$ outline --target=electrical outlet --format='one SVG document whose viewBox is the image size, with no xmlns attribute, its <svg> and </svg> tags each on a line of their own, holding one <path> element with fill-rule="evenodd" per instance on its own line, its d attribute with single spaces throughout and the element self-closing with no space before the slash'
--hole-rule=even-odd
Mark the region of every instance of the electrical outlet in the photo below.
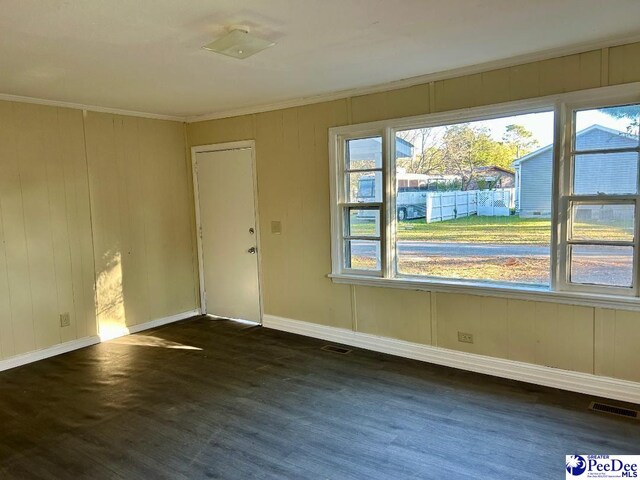
<svg viewBox="0 0 640 480">
<path fill-rule="evenodd" d="M 70 314 L 67 312 L 60 314 L 60 326 L 63 327 L 67 327 L 71 325 Z"/>
<path fill-rule="evenodd" d="M 473 334 L 461 332 L 458 332 L 458 341 L 460 342 L 473 344 Z"/>
</svg>

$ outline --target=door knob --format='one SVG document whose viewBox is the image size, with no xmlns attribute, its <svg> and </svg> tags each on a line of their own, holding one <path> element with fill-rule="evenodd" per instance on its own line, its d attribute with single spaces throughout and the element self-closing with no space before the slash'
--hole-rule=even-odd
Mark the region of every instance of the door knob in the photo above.
<svg viewBox="0 0 640 480">
<path fill-rule="evenodd" d="M 255 254 L 256 252 L 256 248 L 254 247 L 250 247 L 252 248 L 249 248 L 247 252 L 251 254 Z"/>
</svg>

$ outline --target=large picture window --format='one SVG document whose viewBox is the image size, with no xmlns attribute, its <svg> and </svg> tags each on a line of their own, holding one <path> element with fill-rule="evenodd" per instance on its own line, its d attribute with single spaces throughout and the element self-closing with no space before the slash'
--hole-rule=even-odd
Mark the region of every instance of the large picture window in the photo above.
<svg viewBox="0 0 640 480">
<path fill-rule="evenodd" d="M 395 132 L 396 142 L 405 141 L 412 145 L 412 152 L 395 151 L 396 270 L 398 275 L 487 282 L 544 285 L 550 285 L 550 271 L 552 156 L 550 145 L 553 140 L 554 116 L 553 111 L 430 127 L 414 128 Z M 523 192 L 521 179 L 523 171 L 526 184 Z"/>
<path fill-rule="evenodd" d="M 638 246 L 640 186 L 640 96 L 599 98 L 591 92 L 588 99 L 570 103 L 576 96 L 437 114 L 330 129 L 332 188 L 333 277 L 341 281 L 375 279 L 374 284 L 392 280 L 394 285 L 459 286 L 586 295 L 638 297 Z"/>
</svg>

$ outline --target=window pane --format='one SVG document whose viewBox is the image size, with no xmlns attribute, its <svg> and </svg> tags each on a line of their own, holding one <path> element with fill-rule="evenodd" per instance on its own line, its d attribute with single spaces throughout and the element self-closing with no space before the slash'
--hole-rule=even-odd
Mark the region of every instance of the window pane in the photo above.
<svg viewBox="0 0 640 480">
<path fill-rule="evenodd" d="M 436 127 L 398 131 L 395 139 L 409 143 L 412 147 L 403 153 L 396 147 L 397 266 L 399 273 L 452 279 L 549 285 L 550 279 L 550 261 L 552 170 L 553 112 L 548 112 Z"/>
<path fill-rule="evenodd" d="M 573 206 L 572 233 L 572 239 L 577 240 L 623 241 L 633 241 L 634 237 L 635 213 L 635 206 L 632 204 L 578 204 Z"/>
<path fill-rule="evenodd" d="M 381 258 L 380 241 L 360 240 L 345 240 L 345 268 L 364 270 L 381 270 Z"/>
<path fill-rule="evenodd" d="M 368 138 L 347 140 L 346 145 L 346 170 L 357 170 L 377 168 L 382 168 L 382 138 L 378 136 Z"/>
<path fill-rule="evenodd" d="M 589 245 L 572 245 L 571 250 L 571 257 L 570 278 L 573 283 L 602 285 L 609 286 L 632 287 L 633 259 L 633 247 Z"/>
<path fill-rule="evenodd" d="M 348 208 L 347 222 L 345 230 L 347 236 L 361 236 L 380 237 L 380 209 L 368 209 Z"/>
<path fill-rule="evenodd" d="M 576 135 L 574 141 L 574 148 L 579 151 L 588 150 L 603 150 L 638 147 L 638 130 L 640 115 L 640 105 L 634 105 L 618 106 L 576 111 Z"/>
<path fill-rule="evenodd" d="M 639 153 L 631 152 L 623 152 L 621 153 L 583 154 L 574 156 L 574 182 L 573 191 L 577 194 L 633 194 L 637 193 Z"/>
<path fill-rule="evenodd" d="M 348 195 L 347 202 L 353 203 L 382 202 L 382 172 L 365 172 L 363 173 L 352 173 L 346 174 L 346 178 L 348 191 Z"/>
</svg>

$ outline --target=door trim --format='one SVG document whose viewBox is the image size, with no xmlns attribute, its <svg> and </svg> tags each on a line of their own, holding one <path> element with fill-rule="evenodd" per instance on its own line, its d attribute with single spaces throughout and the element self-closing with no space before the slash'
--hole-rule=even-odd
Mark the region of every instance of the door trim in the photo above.
<svg viewBox="0 0 640 480">
<path fill-rule="evenodd" d="M 198 257 L 198 269 L 200 300 L 200 309 L 202 314 L 206 314 L 206 301 L 204 279 L 204 261 L 202 247 L 201 225 L 197 163 L 197 154 L 202 153 L 208 153 L 232 150 L 250 149 L 251 153 L 253 191 L 254 197 L 255 225 L 255 236 L 257 252 L 257 261 L 260 323 L 263 324 L 264 313 L 263 290 L 263 277 L 261 257 L 260 224 L 259 219 L 257 171 L 256 157 L 255 148 L 255 140 L 240 141 L 215 144 L 200 145 L 191 147 L 191 164 L 195 211 L 196 231 L 196 237 Z"/>
</svg>

